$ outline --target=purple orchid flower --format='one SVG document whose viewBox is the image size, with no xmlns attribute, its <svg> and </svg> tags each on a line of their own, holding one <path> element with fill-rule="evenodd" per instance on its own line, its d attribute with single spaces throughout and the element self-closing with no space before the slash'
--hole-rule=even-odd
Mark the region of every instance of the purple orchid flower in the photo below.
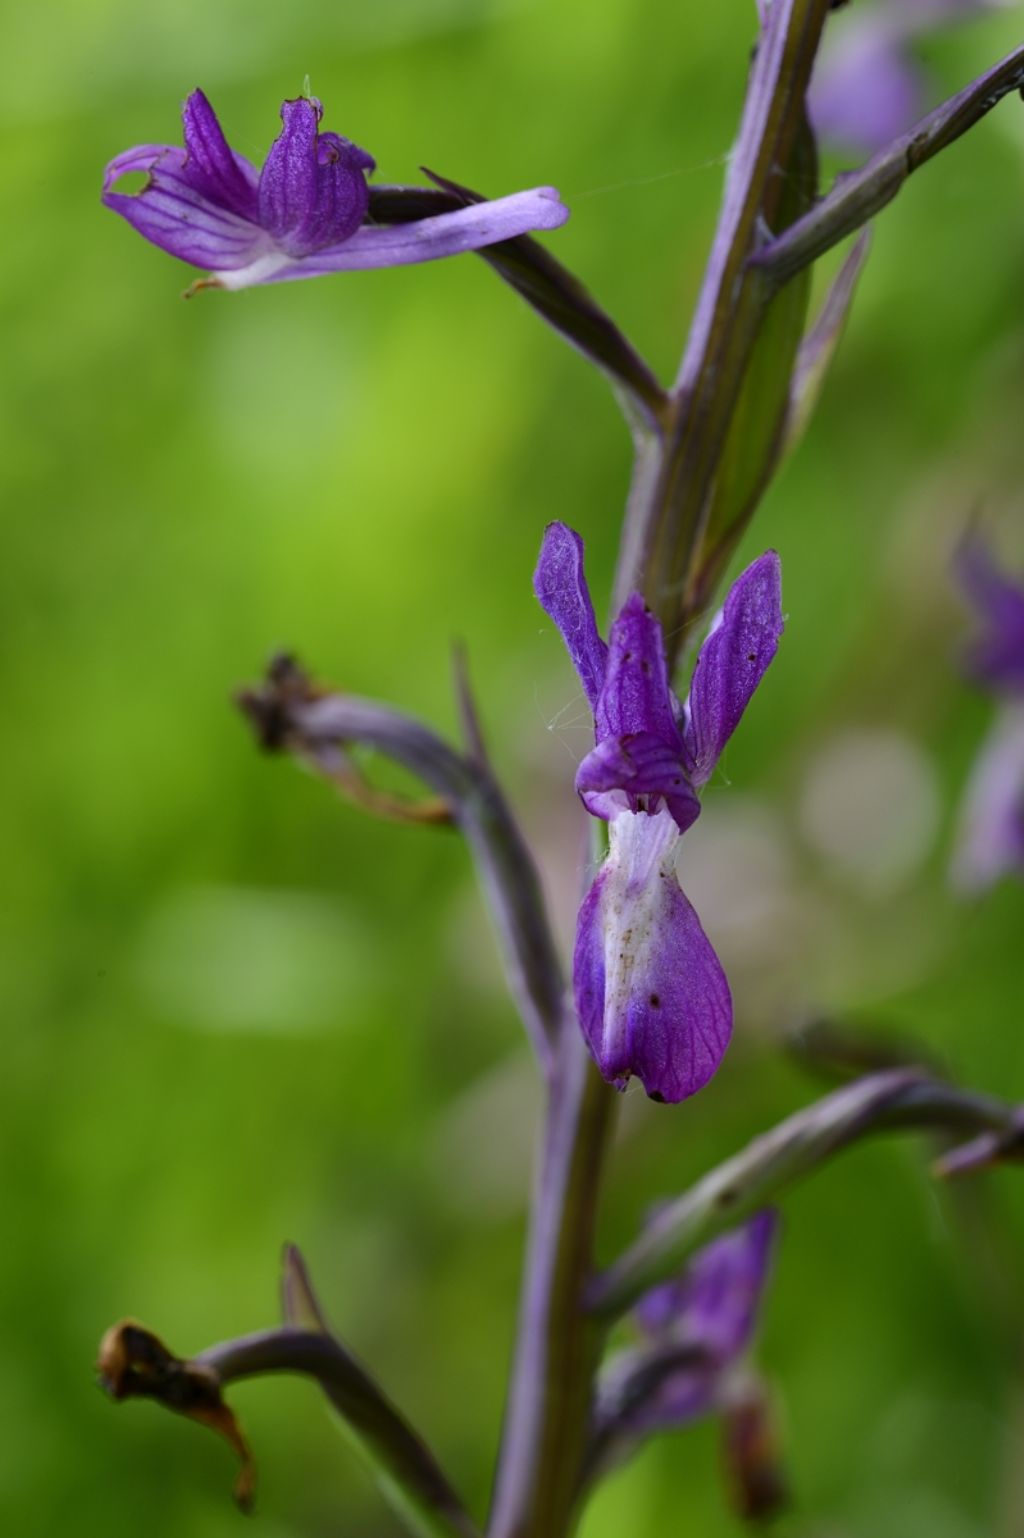
<svg viewBox="0 0 1024 1538">
<path fill-rule="evenodd" d="M 582 539 L 562 523 L 552 523 L 546 531 L 534 582 L 536 596 L 561 633 L 594 714 L 596 745 L 579 766 L 575 785 L 588 811 L 609 823 L 609 854 L 580 907 L 574 955 L 574 994 L 583 1034 L 603 1076 L 620 1088 L 635 1074 L 653 1099 L 675 1103 L 697 1092 L 717 1070 L 732 1031 L 732 1002 L 724 972 L 674 874 L 679 840 L 700 813 L 697 791 L 707 782 L 775 651 L 782 628 L 779 557 L 769 550 L 736 580 L 698 656 L 687 705 L 681 708 L 669 685 L 661 627 L 637 593 L 627 601 L 612 627 L 608 646 L 600 637 L 584 573 Z"/>
<path fill-rule="evenodd" d="M 639 1302 L 634 1315 L 644 1341 L 640 1349 L 623 1351 L 607 1368 L 599 1397 L 599 1412 L 615 1440 L 632 1440 L 649 1432 L 680 1427 L 727 1408 L 733 1381 L 753 1339 L 778 1229 L 778 1215 L 773 1209 L 764 1209 L 739 1228 L 721 1236 L 700 1250 L 678 1278 L 653 1289 Z"/>
<path fill-rule="evenodd" d="M 569 217 L 555 190 L 547 186 L 401 225 L 380 227 L 366 223 L 370 197 L 365 176 L 376 167 L 371 155 L 340 135 L 318 130 L 323 108 L 317 99 L 302 97 L 281 104 L 282 130 L 272 146 L 261 172 L 229 146 L 212 107 L 200 89 L 191 93 L 183 107 L 184 147 L 142 144 L 117 156 L 106 168 L 102 201 L 128 221 L 142 236 L 177 258 L 213 272 L 208 285 L 232 289 L 341 271 L 405 265 L 470 251 L 535 230 L 559 227 Z M 116 182 L 129 172 L 146 171 L 148 183 L 136 195 L 114 191 Z"/>
<path fill-rule="evenodd" d="M 965 661 L 969 674 L 1001 699 L 995 722 L 977 757 L 968 782 L 961 815 L 961 830 L 953 867 L 953 880 L 963 891 L 976 892 L 986 889 L 1005 874 L 1024 873 L 1024 587 L 1009 580 L 994 564 L 988 551 L 977 538 L 970 538 L 961 549 L 958 562 L 960 579 L 981 620 L 980 632 L 968 648 Z"/>
</svg>

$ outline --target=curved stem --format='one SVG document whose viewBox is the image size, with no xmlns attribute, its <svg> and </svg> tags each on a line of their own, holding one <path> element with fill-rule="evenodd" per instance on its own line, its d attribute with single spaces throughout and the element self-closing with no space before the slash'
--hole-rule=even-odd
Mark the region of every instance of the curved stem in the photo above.
<svg viewBox="0 0 1024 1538">
<path fill-rule="evenodd" d="M 664 1208 L 640 1238 L 590 1286 L 587 1303 L 595 1315 L 608 1322 L 627 1310 L 652 1286 L 673 1276 L 696 1249 L 740 1222 L 843 1149 L 876 1131 L 939 1128 L 960 1132 L 991 1130 L 1013 1134 L 1020 1123 L 1016 1109 L 992 1097 L 965 1091 L 911 1069 L 878 1073 L 851 1083 L 793 1115 L 702 1178 L 688 1192 Z"/>
<path fill-rule="evenodd" d="M 291 658 L 278 658 L 272 663 L 264 686 L 240 694 L 239 702 L 268 748 L 286 748 L 345 790 L 346 747 L 354 743 L 370 747 L 403 766 L 435 791 L 469 843 L 497 930 L 510 990 L 545 1071 L 550 1071 L 564 1016 L 565 986 L 536 864 L 500 787 L 485 760 L 463 756 L 421 722 L 375 701 L 316 690 Z"/>
<path fill-rule="evenodd" d="M 324 1333 L 286 1327 L 252 1334 L 213 1346 L 196 1357 L 191 1365 L 212 1370 L 222 1386 L 237 1380 L 277 1373 L 297 1373 L 316 1379 L 388 1497 L 413 1531 L 427 1538 L 479 1538 L 478 1530 L 428 1448 L 352 1355 L 336 1339 Z"/>
</svg>

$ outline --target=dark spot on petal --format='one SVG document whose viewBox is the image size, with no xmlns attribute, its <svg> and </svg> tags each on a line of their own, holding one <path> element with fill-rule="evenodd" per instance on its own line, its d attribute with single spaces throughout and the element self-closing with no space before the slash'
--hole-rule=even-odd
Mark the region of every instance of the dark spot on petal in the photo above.
<svg viewBox="0 0 1024 1538">
<path fill-rule="evenodd" d="M 656 1008 L 660 1007 L 660 996 L 656 993 L 652 993 L 649 997 L 649 1002 L 652 1007 Z"/>
<path fill-rule="evenodd" d="M 749 652 L 747 660 L 750 662 L 756 662 L 757 658 L 755 652 Z"/>
<path fill-rule="evenodd" d="M 651 670 L 649 659 L 643 659 L 641 663 L 641 671 L 646 676 L 650 676 Z"/>
</svg>

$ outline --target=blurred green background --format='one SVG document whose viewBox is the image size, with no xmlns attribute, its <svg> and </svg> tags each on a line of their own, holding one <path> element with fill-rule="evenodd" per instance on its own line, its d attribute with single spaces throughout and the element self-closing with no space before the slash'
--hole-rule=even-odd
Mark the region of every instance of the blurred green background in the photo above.
<svg viewBox="0 0 1024 1538">
<path fill-rule="evenodd" d="M 3 1012 L 0 1515 L 6 1532 L 211 1537 L 239 1533 L 225 1448 L 149 1405 L 111 1408 L 90 1376 L 100 1331 L 130 1312 L 184 1352 L 275 1321 L 279 1244 L 299 1242 L 337 1326 L 431 1439 L 477 1507 L 486 1497 L 509 1353 L 536 1108 L 532 1074 L 463 848 L 447 834 L 370 823 L 290 765 L 258 755 L 229 698 L 282 643 L 339 686 L 394 701 L 451 731 L 450 643 L 466 640 L 499 768 L 538 848 L 563 937 L 571 932 L 578 826 L 571 779 L 588 734 L 574 679 L 529 587 L 542 525 L 559 516 L 583 531 L 596 593 L 608 590 L 630 449 L 606 385 L 475 258 L 179 302 L 189 271 L 144 243 L 97 201 L 103 162 L 132 143 L 179 140 L 178 103 L 201 82 L 236 145 L 258 162 L 307 70 L 333 127 L 373 150 L 384 180 L 415 180 L 420 162 L 494 194 L 552 181 L 574 210 L 552 243 L 669 378 L 680 350 L 712 229 L 752 38 L 752 6 L 646 0 L 379 0 L 373 5 L 79 2 L 7 8 L 0 26 L 5 336 L 0 451 L 4 498 Z M 738 1040 L 715 1084 L 680 1110 L 628 1097 L 605 1210 L 604 1254 L 632 1235 L 645 1209 L 818 1091 L 779 1046 L 794 1023 L 818 1013 L 918 1035 L 978 1087 L 1024 1097 L 1022 890 L 1011 882 L 965 907 L 946 885 L 960 791 L 993 710 L 956 672 L 967 621 L 951 587 L 948 552 L 978 508 L 1007 561 L 1021 568 L 1024 114 L 1013 100 L 917 178 L 882 219 L 852 322 L 811 433 L 767 499 L 740 557 L 777 545 L 785 569 L 786 641 L 688 840 L 683 879 L 735 982 Z M 759 1352 L 782 1403 L 796 1508 L 780 1530 L 810 1538 L 967 1538 L 1024 1531 L 1019 1473 L 1024 1192 L 1012 1171 L 978 1184 L 966 1215 L 935 1190 L 919 1143 L 889 1141 L 856 1151 L 791 1196 Z M 234 1396 L 261 1461 L 258 1533 L 383 1538 L 398 1531 L 305 1384 L 247 1384 Z M 584 1538 L 738 1532 L 721 1489 L 713 1427 L 659 1440 L 611 1480 L 585 1519 Z M 937 38 L 927 50 L 936 100 L 1019 42 L 1019 6 Z"/>
</svg>

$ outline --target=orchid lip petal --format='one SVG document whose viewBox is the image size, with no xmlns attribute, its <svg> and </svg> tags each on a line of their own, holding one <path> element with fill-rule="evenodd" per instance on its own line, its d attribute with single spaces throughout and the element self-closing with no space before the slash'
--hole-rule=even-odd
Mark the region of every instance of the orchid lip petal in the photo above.
<svg viewBox="0 0 1024 1538">
<path fill-rule="evenodd" d="M 542 187 L 402 225 L 374 227 L 365 224 L 347 240 L 300 257 L 290 257 L 271 268 L 257 262 L 254 268 L 216 273 L 225 288 L 237 289 L 265 282 L 294 280 L 344 271 L 367 270 L 420 263 L 479 249 L 533 230 L 558 228 L 569 216 L 554 188 Z"/>
<path fill-rule="evenodd" d="M 674 1103 L 694 1094 L 714 1075 L 725 1052 L 732 1026 L 731 998 L 723 970 L 675 876 L 674 859 L 681 833 L 666 809 L 654 815 L 621 812 L 610 821 L 609 854 L 580 909 L 574 958 L 574 983 L 578 1013 L 585 1038 L 603 1076 L 621 1088 L 635 1074 L 651 1098 Z"/>
</svg>

